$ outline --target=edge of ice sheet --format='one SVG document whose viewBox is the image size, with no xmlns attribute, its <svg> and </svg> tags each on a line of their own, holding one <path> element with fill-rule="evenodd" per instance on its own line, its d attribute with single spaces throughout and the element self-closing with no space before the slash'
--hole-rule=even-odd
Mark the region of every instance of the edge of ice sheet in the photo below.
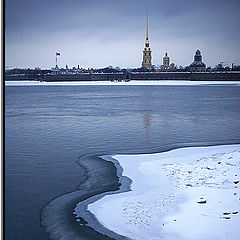
<svg viewBox="0 0 240 240">
<path fill-rule="evenodd" d="M 99 156 L 101 154 L 87 154 L 79 157 L 78 161 L 76 162 L 83 170 L 83 177 L 77 189 L 72 192 L 66 193 L 51 200 L 41 209 L 41 224 L 49 235 L 49 238 L 55 240 L 89 240 L 96 239 L 101 240 L 112 239 L 97 232 L 86 224 L 84 220 L 86 214 L 91 217 L 85 210 L 85 206 L 84 203 L 86 199 L 97 198 L 106 192 L 113 191 L 117 191 L 119 188 L 119 184 L 116 171 L 114 164 L 102 160 Z M 81 205 L 83 211 L 80 211 L 78 218 L 73 213 L 76 206 L 79 202 L 84 204 Z M 109 231 L 102 226 L 98 226 L 101 231 L 109 235 Z M 91 221 L 95 228 L 98 224 L 94 220 L 94 216 L 92 216 Z M 114 239 L 120 239 L 118 235 L 114 233 Z"/>
<path fill-rule="evenodd" d="M 123 169 L 123 176 L 127 176 L 132 180 L 131 191 L 112 195 L 108 195 L 88 206 L 88 210 L 96 216 L 100 223 L 113 232 L 132 239 L 143 239 L 148 236 L 148 239 L 187 239 L 191 240 L 204 239 L 238 239 L 240 232 L 239 226 L 240 216 L 240 193 L 239 189 L 240 171 L 240 145 L 222 145 L 224 146 L 182 148 L 161 153 L 153 154 L 131 155 L 116 155 L 112 157 L 117 160 Z"/>
<path fill-rule="evenodd" d="M 124 85 L 128 86 L 133 85 L 167 85 L 165 86 L 172 85 L 181 86 L 181 85 L 185 86 L 206 85 L 240 85 L 240 81 L 191 81 L 177 80 L 179 81 L 171 80 L 163 80 L 161 81 L 156 80 L 152 81 L 140 81 L 120 82 L 100 81 L 90 81 L 58 82 L 50 82 L 30 81 L 5 81 L 5 86 L 65 86 L 86 85 Z"/>
</svg>

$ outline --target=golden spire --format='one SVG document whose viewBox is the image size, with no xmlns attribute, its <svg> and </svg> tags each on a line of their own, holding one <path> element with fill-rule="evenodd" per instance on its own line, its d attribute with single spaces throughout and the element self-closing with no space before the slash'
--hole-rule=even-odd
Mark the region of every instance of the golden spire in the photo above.
<svg viewBox="0 0 240 240">
<path fill-rule="evenodd" d="M 147 16 L 146 29 L 146 38 L 145 45 L 145 49 L 150 49 L 149 45 L 148 34 L 148 9 L 147 11 Z"/>
<path fill-rule="evenodd" d="M 148 9 L 147 11 L 147 20 L 146 33 L 146 40 L 148 40 Z"/>
<path fill-rule="evenodd" d="M 148 9 L 147 12 L 146 27 L 146 35 L 145 46 L 143 52 L 143 59 L 142 66 L 143 68 L 147 68 L 147 67 L 151 66 L 151 50 L 149 46 L 148 33 Z"/>
</svg>

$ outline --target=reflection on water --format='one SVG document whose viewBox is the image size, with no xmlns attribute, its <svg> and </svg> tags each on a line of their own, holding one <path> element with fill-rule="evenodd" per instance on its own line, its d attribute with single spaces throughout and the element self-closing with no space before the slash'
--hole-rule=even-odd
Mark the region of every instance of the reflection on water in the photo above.
<svg viewBox="0 0 240 240">
<path fill-rule="evenodd" d="M 145 114 L 144 117 L 144 122 L 146 133 L 146 140 L 148 143 L 149 137 L 149 133 L 151 121 L 151 115 L 149 114 Z"/>
<path fill-rule="evenodd" d="M 149 140 L 149 134 L 151 123 L 151 108 L 152 94 L 151 87 L 147 86 L 142 92 L 142 98 L 144 111 L 143 113 L 143 117 L 145 132 L 145 137 L 147 143 Z"/>
</svg>

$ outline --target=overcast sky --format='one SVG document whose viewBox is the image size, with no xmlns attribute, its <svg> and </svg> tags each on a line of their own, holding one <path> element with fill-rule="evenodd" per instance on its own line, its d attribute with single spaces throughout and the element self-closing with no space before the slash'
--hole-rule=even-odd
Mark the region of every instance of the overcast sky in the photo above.
<svg viewBox="0 0 240 240">
<path fill-rule="evenodd" d="M 194 53 L 198 49 L 202 52 L 203 60 L 207 66 L 214 66 L 221 61 L 228 65 L 240 63 L 240 0 L 230 0 L 226 1 L 220 0 L 130 0 L 41 0 L 6 0 L 6 66 L 10 68 L 17 67 L 32 67 L 50 68 L 55 66 L 55 52 L 60 52 L 59 67 L 65 67 L 66 63 L 69 67 L 78 66 L 86 68 L 91 67 L 96 68 L 110 65 L 124 67 L 141 67 L 142 53 L 145 40 L 147 7 L 149 14 L 149 39 L 152 52 L 152 64 L 161 65 L 164 52 L 167 51 L 171 61 L 178 65 L 187 66 L 192 62 Z"/>
</svg>

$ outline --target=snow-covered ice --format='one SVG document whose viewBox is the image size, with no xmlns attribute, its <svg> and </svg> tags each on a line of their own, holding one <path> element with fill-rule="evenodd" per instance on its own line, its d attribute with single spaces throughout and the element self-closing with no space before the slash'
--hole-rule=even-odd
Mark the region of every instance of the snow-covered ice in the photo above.
<svg viewBox="0 0 240 240">
<path fill-rule="evenodd" d="M 30 81 L 7 81 L 5 82 L 5 86 L 43 86 L 41 85 L 48 86 L 58 86 L 65 85 L 63 86 L 71 85 L 75 86 L 76 85 L 168 85 L 177 85 L 175 86 L 181 85 L 185 86 L 186 85 L 192 86 L 197 85 L 240 85 L 240 81 L 195 81 L 177 80 L 179 81 L 173 80 L 162 80 L 142 81 L 133 81 L 135 80 L 128 82 L 121 82 L 101 81 L 77 81 L 69 82 L 71 81 L 65 82 L 67 81 L 55 82 L 50 82 Z"/>
<path fill-rule="evenodd" d="M 150 239 L 164 239 L 171 240 L 176 239 L 199 240 L 222 240 L 228 239 L 235 240 L 239 239 L 240 233 L 240 182 L 240 145 L 226 145 L 224 146 L 198 147 L 177 149 L 167 152 L 154 154 L 132 155 L 116 155 L 112 157 L 118 160 L 123 169 L 123 176 L 127 176 L 132 180 L 131 191 L 112 195 L 107 195 L 101 199 L 89 205 L 88 208 L 97 218 L 101 224 L 113 231 L 128 238 L 141 240 L 145 238 Z"/>
</svg>

